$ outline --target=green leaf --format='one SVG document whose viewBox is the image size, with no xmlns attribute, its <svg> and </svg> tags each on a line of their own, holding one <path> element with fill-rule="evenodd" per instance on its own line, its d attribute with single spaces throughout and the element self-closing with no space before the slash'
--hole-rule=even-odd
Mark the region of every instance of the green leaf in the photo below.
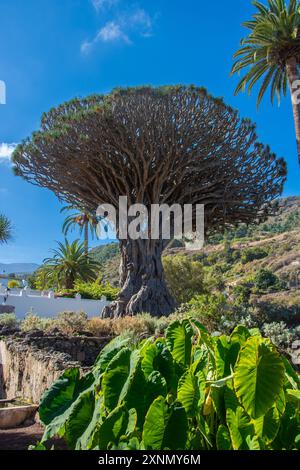
<svg viewBox="0 0 300 470">
<path fill-rule="evenodd" d="M 183 320 L 182 322 L 176 321 L 170 324 L 167 329 L 166 334 L 167 345 L 171 351 L 174 360 L 184 367 L 189 367 L 191 360 L 192 341 L 193 333 L 193 329 L 189 321 L 190 320 Z"/>
<path fill-rule="evenodd" d="M 234 386 L 238 399 L 249 415 L 253 418 L 258 418 L 266 413 L 272 406 L 278 398 L 284 383 L 284 364 L 276 350 L 264 340 L 257 337 L 252 337 L 247 340 L 245 345 L 240 352 L 239 357 L 234 372 Z"/>
<path fill-rule="evenodd" d="M 246 440 L 247 436 L 254 437 L 254 427 L 249 418 L 245 412 L 242 407 L 238 407 L 235 412 L 231 409 L 227 409 L 226 416 L 226 420 L 229 430 L 233 448 L 235 450 L 246 450 L 248 447 Z"/>
<path fill-rule="evenodd" d="M 143 441 L 147 450 L 161 450 L 165 449 L 176 450 L 185 449 L 185 446 L 187 438 L 187 418 L 183 408 L 169 407 L 164 398 L 165 397 L 158 397 L 151 405 L 146 416 L 143 431 Z"/>
<path fill-rule="evenodd" d="M 131 341 L 130 337 L 118 336 L 110 341 L 101 351 L 98 356 L 95 362 L 93 370 L 95 372 L 97 371 L 101 373 L 105 371 L 109 363 L 114 357 L 120 351 L 125 347 L 128 346 L 129 342 Z"/>
<path fill-rule="evenodd" d="M 225 426 L 221 424 L 218 429 L 217 432 L 216 438 L 217 448 L 219 450 L 231 450 L 232 448 L 230 436 L 229 432 L 226 426 Z"/>
<path fill-rule="evenodd" d="M 117 405 L 119 401 L 121 392 L 128 378 L 129 373 L 130 369 L 130 362 L 131 352 L 129 348 L 124 348 L 118 352 L 114 358 L 109 363 L 103 376 L 102 385 L 102 389 L 104 397 L 104 403 L 109 411 L 113 410 Z"/>
<path fill-rule="evenodd" d="M 107 450 L 109 443 L 118 444 L 121 437 L 126 434 L 127 429 L 129 421 L 129 414 L 125 406 L 126 405 L 121 405 L 112 411 L 98 428 L 93 437 L 92 449 L 103 450 Z"/>
<path fill-rule="evenodd" d="M 245 327 L 241 325 L 238 325 L 233 331 L 230 336 L 231 342 L 237 342 L 241 344 L 239 345 L 243 345 L 251 335 L 248 329 Z"/>
<path fill-rule="evenodd" d="M 205 398 L 205 381 L 198 376 L 194 375 L 191 370 L 187 370 L 180 379 L 178 383 L 178 389 L 177 396 L 178 400 L 184 407 L 186 412 L 189 417 L 193 417 L 197 413 L 204 402 Z"/>
<path fill-rule="evenodd" d="M 82 393 L 72 408 L 72 412 L 71 412 L 65 425 L 65 431 L 64 436 L 68 445 L 68 449 L 75 449 L 78 441 L 89 425 L 93 417 L 95 405 L 95 396 L 93 391 L 88 391 Z"/>
<path fill-rule="evenodd" d="M 271 443 L 275 438 L 278 432 L 280 424 L 280 418 L 279 413 L 276 407 L 274 406 L 263 416 L 253 421 L 255 432 L 259 438 L 263 439 L 267 444 Z"/>
<path fill-rule="evenodd" d="M 40 418 L 43 424 L 48 425 L 57 417 L 64 414 L 64 413 L 77 398 L 81 392 L 89 388 L 94 383 L 94 377 L 92 372 L 81 378 L 79 368 L 73 368 L 65 371 L 52 385 L 44 394 L 41 400 L 39 411 Z"/>
<path fill-rule="evenodd" d="M 225 378 L 231 374 L 231 370 L 234 366 L 236 362 L 240 349 L 240 345 L 237 341 L 230 343 L 227 338 L 224 336 L 216 339 L 215 356 L 217 375 L 218 379 Z"/>
</svg>

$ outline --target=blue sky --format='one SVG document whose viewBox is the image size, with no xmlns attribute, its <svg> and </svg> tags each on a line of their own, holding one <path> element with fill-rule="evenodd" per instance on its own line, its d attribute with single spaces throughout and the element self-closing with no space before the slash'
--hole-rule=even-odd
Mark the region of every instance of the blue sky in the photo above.
<svg viewBox="0 0 300 470">
<path fill-rule="evenodd" d="M 51 192 L 31 185 L 12 175 L 8 156 L 13 146 L 39 127 L 39 120 L 42 113 L 52 107 L 75 96 L 82 96 L 96 92 L 107 92 L 117 86 L 132 86 L 142 84 L 156 85 L 181 83 L 203 85 L 214 95 L 224 97 L 227 103 L 240 110 L 241 115 L 252 118 L 257 124 L 259 137 L 262 142 L 268 143 L 279 156 L 284 156 L 288 164 L 289 176 L 284 195 L 300 195 L 300 190 L 294 129 L 290 101 L 287 97 L 280 106 L 271 106 L 267 97 L 257 113 L 255 96 L 241 95 L 234 97 L 233 93 L 237 79 L 229 76 L 233 55 L 245 31 L 240 24 L 252 14 L 251 1 L 243 0 L 243 8 L 237 8 L 237 0 L 216 0 L 212 2 L 201 0 L 139 0 L 32 0 L 25 2 L 21 0 L 1 0 L 0 7 L 1 26 L 0 31 L 0 80 L 5 81 L 7 89 L 7 104 L 0 106 L 0 212 L 6 214 L 14 222 L 14 241 L 8 245 L 0 247 L 0 262 L 40 262 L 47 256 L 55 241 L 62 239 L 61 228 L 63 217 L 60 213 L 60 204 Z"/>
</svg>

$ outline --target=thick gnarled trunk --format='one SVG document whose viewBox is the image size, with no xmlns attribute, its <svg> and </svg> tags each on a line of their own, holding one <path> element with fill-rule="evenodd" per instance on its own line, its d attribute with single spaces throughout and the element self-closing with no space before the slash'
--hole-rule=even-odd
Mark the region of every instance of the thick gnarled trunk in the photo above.
<svg viewBox="0 0 300 470">
<path fill-rule="evenodd" d="M 299 165 L 300 167 L 300 97 L 299 92 L 300 80 L 299 67 L 297 62 L 295 58 L 292 58 L 287 61 L 287 70 L 290 90 L 292 103 L 293 112 L 295 127 L 296 138 L 298 158 Z"/>
<path fill-rule="evenodd" d="M 154 316 L 168 315 L 173 312 L 176 306 L 174 301 L 167 287 L 164 276 L 161 255 L 162 257 L 163 243 L 159 240 L 125 240 L 120 242 L 121 253 L 120 276 L 121 291 L 117 300 L 103 310 L 103 317 L 109 317 L 113 318 L 128 315 L 132 316 L 143 312 L 147 312 Z"/>
</svg>

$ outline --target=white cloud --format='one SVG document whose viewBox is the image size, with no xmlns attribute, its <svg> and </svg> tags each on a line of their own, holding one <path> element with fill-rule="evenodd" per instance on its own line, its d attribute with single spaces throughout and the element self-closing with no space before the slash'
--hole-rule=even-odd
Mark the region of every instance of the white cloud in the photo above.
<svg viewBox="0 0 300 470">
<path fill-rule="evenodd" d="M 148 13 L 143 9 L 138 9 L 128 16 L 127 20 L 129 24 L 130 24 L 134 27 L 142 28 L 143 31 L 144 29 L 144 33 L 141 31 L 141 34 L 148 33 L 148 34 L 152 32 L 152 19 Z"/>
<path fill-rule="evenodd" d="M 94 7 L 96 10 L 97 11 L 103 10 L 103 9 L 111 7 L 117 4 L 118 2 L 118 0 L 92 0 L 92 3 Z"/>
<path fill-rule="evenodd" d="M 12 143 L 0 143 L 0 163 L 1 161 L 3 162 L 10 161 L 11 156 L 17 145 L 18 144 Z"/>
<path fill-rule="evenodd" d="M 93 46 L 98 43 L 105 43 L 122 42 L 131 45 L 133 42 L 130 36 L 141 36 L 146 38 L 152 36 L 153 21 L 150 15 L 143 9 L 138 8 L 128 13 L 120 14 L 116 19 L 109 21 L 100 29 L 92 40 L 87 40 L 82 43 L 81 48 L 81 53 L 88 53 Z M 108 0 L 102 0 L 103 2 Z M 94 0 L 97 1 L 101 0 Z"/>
<path fill-rule="evenodd" d="M 96 37 L 96 41 L 100 40 L 104 42 L 113 42 L 119 40 L 121 40 L 125 42 L 130 43 L 130 41 L 128 37 L 124 32 L 119 24 L 113 21 L 107 23 L 104 27 L 100 29 Z"/>
<path fill-rule="evenodd" d="M 110 21 L 103 26 L 97 33 L 95 37 L 90 41 L 84 41 L 81 46 L 81 53 L 88 53 L 92 47 L 96 44 L 100 42 L 105 43 L 117 42 L 117 41 L 126 43 L 131 45 L 131 41 L 127 35 L 122 29 L 121 25 L 114 21 Z"/>
</svg>

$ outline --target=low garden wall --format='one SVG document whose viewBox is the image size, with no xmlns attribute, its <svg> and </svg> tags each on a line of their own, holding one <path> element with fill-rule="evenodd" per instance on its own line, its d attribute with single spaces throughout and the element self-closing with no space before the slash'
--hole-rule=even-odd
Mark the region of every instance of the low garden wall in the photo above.
<svg viewBox="0 0 300 470">
<path fill-rule="evenodd" d="M 8 307 L 14 307 L 14 309 L 17 319 L 23 319 L 28 312 L 31 312 L 40 316 L 41 317 L 52 317 L 63 311 L 85 312 L 89 318 L 100 315 L 104 307 L 111 303 L 104 297 L 100 300 L 82 299 L 79 295 L 75 298 L 55 298 L 53 292 L 50 292 L 44 295 L 42 293 L 26 289 L 13 291 L 6 294 L 3 286 L 0 290 L 0 304 L 3 311 L 4 307 L 4 299 L 7 294 L 7 298 L 5 303 Z"/>
<path fill-rule="evenodd" d="M 41 396 L 44 392 L 52 383 L 56 379 L 61 375 L 63 371 L 71 367 L 77 366 L 84 370 L 92 365 L 100 351 L 110 338 L 78 337 L 67 337 L 60 334 L 56 335 L 48 336 L 43 335 L 42 332 L 31 332 L 26 334 L 22 333 L 16 333 L 12 335 L 5 336 L 1 336 L 0 343 L 0 398 L 21 398 L 29 401 L 33 403 L 39 403 Z"/>
</svg>

